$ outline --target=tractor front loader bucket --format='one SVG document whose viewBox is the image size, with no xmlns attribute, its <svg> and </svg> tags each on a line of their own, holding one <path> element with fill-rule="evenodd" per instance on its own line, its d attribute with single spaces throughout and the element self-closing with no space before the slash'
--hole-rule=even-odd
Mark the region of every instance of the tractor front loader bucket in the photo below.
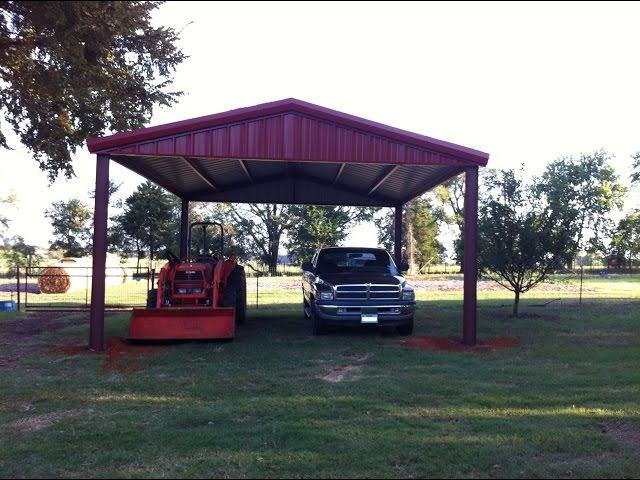
<svg viewBox="0 0 640 480">
<path fill-rule="evenodd" d="M 129 329 L 129 340 L 136 341 L 198 340 L 233 339 L 235 334 L 235 309 L 230 307 L 220 307 L 216 308 L 206 307 L 170 307 L 166 308 L 133 308 Z"/>
</svg>

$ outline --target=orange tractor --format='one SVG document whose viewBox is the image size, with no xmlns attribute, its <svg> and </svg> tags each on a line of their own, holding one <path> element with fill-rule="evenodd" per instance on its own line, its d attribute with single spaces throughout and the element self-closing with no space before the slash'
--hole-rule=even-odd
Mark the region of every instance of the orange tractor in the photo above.
<svg viewBox="0 0 640 480">
<path fill-rule="evenodd" d="M 190 225 L 188 238 L 189 254 L 181 259 L 167 250 L 168 261 L 160 270 L 156 289 L 148 291 L 147 309 L 135 308 L 130 319 L 129 339 L 133 341 L 143 341 L 233 339 L 235 335 L 235 326 L 244 323 L 246 311 L 246 279 L 243 267 L 238 264 L 235 256 L 223 257 L 224 249 L 223 225 L 215 222 L 198 222 Z M 218 255 L 209 251 L 207 244 L 207 230 L 208 226 L 217 226 L 220 230 L 220 242 Z M 191 249 L 195 227 L 202 227 L 202 249 L 194 256 Z"/>
</svg>

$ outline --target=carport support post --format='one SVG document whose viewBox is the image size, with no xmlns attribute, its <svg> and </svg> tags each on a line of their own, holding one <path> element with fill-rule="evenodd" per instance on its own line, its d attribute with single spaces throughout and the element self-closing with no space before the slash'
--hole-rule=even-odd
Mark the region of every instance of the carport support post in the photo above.
<svg viewBox="0 0 640 480">
<path fill-rule="evenodd" d="M 89 349 L 93 351 L 104 351 L 104 322 L 106 259 L 107 247 L 107 228 L 109 193 L 109 155 L 97 154 L 94 220 L 93 249 L 92 286 L 91 297 L 90 324 Z"/>
<path fill-rule="evenodd" d="M 397 266 L 399 266 L 402 260 L 402 216 L 403 205 L 395 206 L 395 217 L 394 224 L 395 228 L 394 237 L 394 259 Z"/>
<path fill-rule="evenodd" d="M 468 345 L 476 345 L 477 311 L 477 234 L 478 212 L 478 167 L 470 167 L 465 170 L 464 224 L 464 244 L 463 259 L 464 281 L 463 322 L 463 344 Z"/>
<path fill-rule="evenodd" d="M 189 214 L 189 200 L 183 198 L 182 201 L 180 235 L 180 256 L 184 257 L 188 255 Z"/>
</svg>

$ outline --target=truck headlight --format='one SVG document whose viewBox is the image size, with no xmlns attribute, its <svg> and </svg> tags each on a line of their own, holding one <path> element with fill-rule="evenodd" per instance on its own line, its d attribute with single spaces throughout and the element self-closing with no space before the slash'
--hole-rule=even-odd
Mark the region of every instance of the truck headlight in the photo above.
<svg viewBox="0 0 640 480">
<path fill-rule="evenodd" d="M 322 291 L 324 292 L 320 292 L 320 299 L 323 300 L 333 300 L 333 292 L 329 291 Z"/>
<path fill-rule="evenodd" d="M 415 293 L 413 289 L 404 289 L 402 293 L 402 299 L 406 301 L 414 301 L 415 299 Z"/>
</svg>

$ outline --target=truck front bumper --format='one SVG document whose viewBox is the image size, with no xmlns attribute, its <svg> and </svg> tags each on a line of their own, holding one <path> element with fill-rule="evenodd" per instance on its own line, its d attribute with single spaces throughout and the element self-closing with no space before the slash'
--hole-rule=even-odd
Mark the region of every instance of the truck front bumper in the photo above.
<svg viewBox="0 0 640 480">
<path fill-rule="evenodd" d="M 382 326 L 400 326 L 405 324 L 413 319 L 415 310 L 415 301 L 389 301 L 349 303 L 342 301 L 324 301 L 315 303 L 315 312 L 327 325 L 338 326 L 353 326 L 371 324 L 368 322 L 363 322 L 363 314 L 373 314 L 377 315 L 377 322 L 372 324 Z"/>
</svg>

